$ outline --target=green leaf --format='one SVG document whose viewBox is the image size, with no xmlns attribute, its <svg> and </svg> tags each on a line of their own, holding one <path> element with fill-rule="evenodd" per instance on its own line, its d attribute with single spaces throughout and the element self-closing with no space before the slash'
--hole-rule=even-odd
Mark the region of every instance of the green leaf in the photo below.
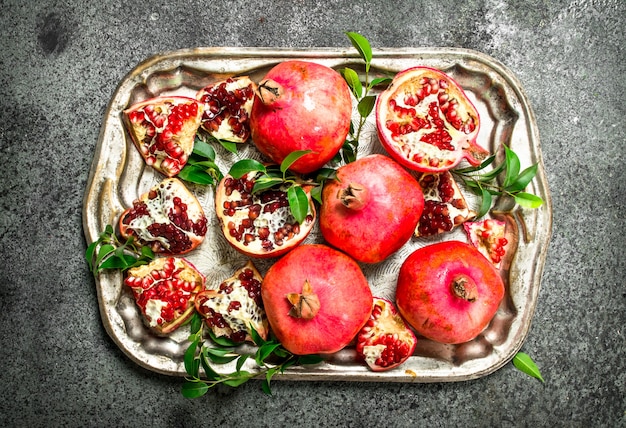
<svg viewBox="0 0 626 428">
<path fill-rule="evenodd" d="M 337 178 L 337 173 L 336 169 L 332 168 L 327 168 L 326 167 L 319 169 L 317 172 L 316 180 L 319 184 L 320 183 L 326 180 L 333 179 Z"/>
<path fill-rule="evenodd" d="M 477 178 L 478 179 L 482 181 L 490 181 L 494 179 L 503 171 L 505 167 L 505 163 L 503 163 L 497 166 L 489 172 L 482 174 L 478 175 Z"/>
<path fill-rule="evenodd" d="M 511 184 L 517 177 L 519 173 L 520 167 L 520 162 L 518 157 L 508 146 L 504 145 L 505 152 L 506 174 L 505 179 L 503 185 L 505 188 Z"/>
<path fill-rule="evenodd" d="M 204 382 L 197 380 L 186 380 L 183 384 L 181 392 L 184 397 L 193 399 L 198 398 L 205 395 L 209 388 Z"/>
<path fill-rule="evenodd" d="M 518 352 L 513 359 L 513 363 L 516 368 L 526 374 L 532 377 L 536 378 L 542 382 L 545 382 L 536 364 L 528 354 L 522 352 Z"/>
<path fill-rule="evenodd" d="M 212 146 L 199 138 L 195 138 L 194 145 L 192 153 L 214 161 L 216 157 L 216 153 Z"/>
<path fill-rule="evenodd" d="M 291 212 L 298 223 L 303 224 L 309 209 L 309 200 L 305 192 L 301 186 L 290 186 L 287 191 L 287 196 Z"/>
<path fill-rule="evenodd" d="M 492 203 L 492 196 L 490 192 L 486 189 L 482 188 L 484 189 L 481 189 L 481 205 L 477 214 L 478 218 L 482 217 L 488 213 L 491 207 Z"/>
<path fill-rule="evenodd" d="M 370 89 L 380 85 L 384 85 L 387 86 L 394 80 L 390 77 L 382 77 L 380 78 L 376 78 L 371 81 L 368 87 L 368 89 Z"/>
<path fill-rule="evenodd" d="M 196 365 L 197 361 L 196 354 L 197 348 L 200 342 L 200 338 L 192 342 L 187 349 L 184 354 L 184 366 L 187 373 L 191 376 L 197 378 L 198 374 L 199 367 Z"/>
<path fill-rule="evenodd" d="M 313 188 L 312 188 L 310 192 L 311 196 L 314 201 L 316 201 L 321 204 L 323 203 L 322 197 L 322 193 L 323 187 L 321 186 L 317 186 Z"/>
<path fill-rule="evenodd" d="M 128 254 L 124 254 L 120 256 L 115 255 L 108 258 L 102 262 L 99 266 L 98 270 L 109 269 L 120 269 L 124 270 L 135 264 L 137 260 L 134 256 Z"/>
<path fill-rule="evenodd" d="M 514 198 L 516 203 L 525 208 L 535 209 L 539 207 L 543 204 L 543 200 L 539 197 L 535 195 L 528 193 L 524 192 L 520 192 L 516 194 L 515 193 Z"/>
<path fill-rule="evenodd" d="M 253 187 L 253 193 L 255 193 L 281 184 L 285 181 L 280 177 L 271 177 L 264 175 L 257 178 Z"/>
<path fill-rule="evenodd" d="M 211 185 L 215 184 L 215 180 L 213 176 L 207 173 L 205 169 L 196 165 L 188 164 L 183 167 L 183 168 L 178 175 L 179 178 L 188 182 L 197 184 L 206 185 Z"/>
<path fill-rule="evenodd" d="M 357 73 L 352 69 L 347 67 L 343 69 L 342 68 L 341 73 L 344 79 L 348 85 L 356 99 L 359 100 L 363 94 L 363 87 L 359 77 Z"/>
<path fill-rule="evenodd" d="M 221 379 L 221 375 L 216 372 L 211 366 L 206 350 L 208 348 L 203 347 L 201 351 L 199 361 L 201 364 L 207 378 L 211 380 L 217 380 Z"/>
<path fill-rule="evenodd" d="M 261 346 L 267 342 L 262 338 L 258 332 L 252 325 L 253 324 L 249 324 L 248 327 L 248 331 L 249 331 L 254 343 L 258 346 Z"/>
<path fill-rule="evenodd" d="M 236 387 L 246 382 L 255 376 L 253 375 L 249 372 L 245 371 L 241 371 L 237 372 L 237 376 L 224 381 L 224 384 L 232 387 Z"/>
<path fill-rule="evenodd" d="M 199 312 L 194 312 L 189 321 L 191 334 L 195 334 L 199 332 L 202 327 L 203 320 L 201 316 L 197 313 Z"/>
<path fill-rule="evenodd" d="M 270 383 L 268 379 L 264 379 L 261 385 L 262 390 L 265 394 L 270 396 L 272 395 L 271 390 Z"/>
<path fill-rule="evenodd" d="M 234 163 L 230 168 L 229 173 L 233 178 L 238 179 L 250 172 L 255 171 L 265 172 L 266 168 L 263 164 L 255 160 L 251 159 L 244 159 Z"/>
<path fill-rule="evenodd" d="M 233 142 L 222 140 L 218 140 L 221 145 L 228 151 L 234 154 L 237 154 L 238 144 Z"/>
<path fill-rule="evenodd" d="M 214 332 L 213 331 L 209 329 L 208 332 L 209 336 L 214 343 L 220 346 L 225 347 L 233 347 L 237 345 L 238 344 L 225 336 L 216 336 Z"/>
<path fill-rule="evenodd" d="M 141 255 L 143 257 L 151 260 L 155 258 L 155 255 L 153 251 L 150 247 L 146 246 L 142 246 L 140 249 Z"/>
<path fill-rule="evenodd" d="M 290 153 L 285 157 L 281 163 L 280 168 L 281 172 L 285 173 L 295 162 L 304 156 L 313 152 L 310 150 L 298 150 Z"/>
<path fill-rule="evenodd" d="M 361 99 L 358 104 L 357 109 L 361 117 L 367 118 L 372 111 L 375 105 L 376 101 L 376 97 L 369 95 Z"/>
<path fill-rule="evenodd" d="M 116 248 L 112 245 L 110 244 L 104 244 L 100 246 L 96 260 L 95 267 L 99 267 L 103 259 L 105 258 L 115 251 Z"/>
<path fill-rule="evenodd" d="M 535 164 L 522 171 L 514 181 L 503 190 L 513 193 L 521 191 L 525 189 L 535 176 L 539 165 Z"/>
<path fill-rule="evenodd" d="M 217 348 L 211 348 L 205 347 L 202 351 L 206 350 L 206 357 L 215 363 L 220 364 L 225 364 L 235 360 L 240 356 L 232 352 L 232 350 Z"/>
<path fill-rule="evenodd" d="M 85 253 L 85 257 L 87 261 L 89 268 L 89 269 L 92 273 L 96 273 L 94 271 L 93 259 L 95 251 L 97 247 L 101 242 L 100 238 L 89 245 Z"/>
<path fill-rule="evenodd" d="M 243 366 L 249 357 L 249 355 L 241 355 L 237 361 L 236 366 L 236 371 L 239 372 L 240 372 Z"/>
<path fill-rule="evenodd" d="M 257 349 L 256 357 L 257 365 L 262 366 L 264 362 L 275 350 L 282 345 L 279 343 L 267 343 Z"/>
<path fill-rule="evenodd" d="M 366 71 L 369 71 L 370 65 L 372 58 L 372 51 L 371 46 L 368 40 L 363 36 L 355 32 L 346 32 L 347 37 L 349 38 L 352 44 L 366 63 Z"/>
</svg>

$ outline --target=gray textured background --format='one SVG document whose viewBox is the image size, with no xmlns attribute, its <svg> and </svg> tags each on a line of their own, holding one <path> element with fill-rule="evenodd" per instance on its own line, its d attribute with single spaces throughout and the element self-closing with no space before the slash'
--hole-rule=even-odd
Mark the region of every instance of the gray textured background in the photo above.
<svg viewBox="0 0 626 428">
<path fill-rule="evenodd" d="M 368 426 L 626 426 L 625 266 L 624 167 L 626 72 L 626 1 L 592 1 L 380 1 L 210 1 L 40 1 L 4 0 L 0 2 L 0 163 L 3 169 L 0 184 L 0 391 L 0 426 Z M 471 382 L 438 384 L 383 384 L 274 382 L 272 398 L 264 396 L 257 381 L 235 389 L 219 389 L 196 401 L 180 396 L 181 379 L 157 375 L 136 366 L 118 350 L 102 328 L 94 285 L 83 258 L 85 247 L 81 219 L 82 199 L 104 110 L 120 79 L 141 61 L 162 51 L 199 46 L 252 46 L 289 47 L 348 46 L 343 30 L 365 34 L 374 47 L 454 46 L 480 50 L 507 65 L 520 79 L 536 115 L 553 202 L 554 228 L 534 321 L 523 350 L 531 354 L 543 372 L 545 385 L 507 365 L 492 375 Z"/>
</svg>

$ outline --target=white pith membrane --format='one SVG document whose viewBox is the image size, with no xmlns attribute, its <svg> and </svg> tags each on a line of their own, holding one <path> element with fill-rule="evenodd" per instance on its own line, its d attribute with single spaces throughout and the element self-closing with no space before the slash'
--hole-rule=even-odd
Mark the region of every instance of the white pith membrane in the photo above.
<svg viewBox="0 0 626 428">
<path fill-rule="evenodd" d="M 448 171 L 438 173 L 421 173 L 417 175 L 418 180 L 421 186 L 425 201 L 434 201 L 444 203 L 448 210 L 448 216 L 452 224 L 452 229 L 476 217 L 476 212 L 470 209 L 465 198 L 460 189 L 453 175 Z M 451 200 L 447 201 L 443 201 L 439 191 L 439 183 L 443 178 L 448 179 L 453 190 L 453 195 Z M 430 175 L 434 180 L 428 185 L 424 185 L 423 178 Z M 423 220 L 423 217 L 418 224 L 414 234 L 417 237 L 421 236 L 418 228 Z M 450 232 L 447 230 L 439 230 L 437 233 Z M 454 205 L 451 201 L 455 201 Z"/>
<path fill-rule="evenodd" d="M 252 95 L 240 108 L 247 112 L 248 118 L 250 114 L 254 100 L 254 89 L 256 85 L 246 76 L 242 76 L 225 82 L 225 89 L 230 92 L 250 86 L 253 88 Z M 232 128 L 228 123 L 228 117 L 219 124 L 217 131 L 203 125 L 202 123 L 202 128 L 217 139 L 240 143 L 246 142 L 234 133 Z M 221 82 L 209 86 L 198 91 L 197 98 L 199 100 L 212 88 L 220 84 Z M 226 109 L 225 105 L 222 110 Z M 215 114 L 216 116 L 219 112 Z"/>
<path fill-rule="evenodd" d="M 157 197 L 150 199 L 148 195 L 150 191 L 143 195 L 140 200 L 146 204 L 148 215 L 139 216 L 130 221 L 128 228 L 134 231 L 138 238 L 146 242 L 159 242 L 164 248 L 169 249 L 170 245 L 169 241 L 164 237 L 154 235 L 148 230 L 148 226 L 154 223 L 167 224 L 171 224 L 186 234 L 203 240 L 203 236 L 196 235 L 192 230 L 184 230 L 174 224 L 167 215 L 174 207 L 173 198 L 178 197 L 188 206 L 186 211 L 188 219 L 195 223 L 205 216 L 203 209 L 196 197 L 190 192 L 181 181 L 175 178 L 166 178 L 150 190 L 157 193 Z"/>
</svg>

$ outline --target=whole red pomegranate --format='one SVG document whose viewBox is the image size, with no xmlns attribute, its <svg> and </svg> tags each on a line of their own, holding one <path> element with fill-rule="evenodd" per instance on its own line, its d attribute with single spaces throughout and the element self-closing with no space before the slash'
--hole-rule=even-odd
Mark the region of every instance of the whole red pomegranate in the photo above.
<svg viewBox="0 0 626 428">
<path fill-rule="evenodd" d="M 327 242 L 347 253 L 359 261 L 369 263 L 380 262 L 403 246 L 413 235 L 422 212 L 424 204 L 424 198 L 418 182 L 400 165 L 385 155 L 372 154 L 338 168 L 336 180 L 329 181 L 324 186 L 320 211 L 320 230 Z"/>
<path fill-rule="evenodd" d="M 449 170 L 455 166 L 465 157 L 472 165 L 478 165 L 488 152 L 476 144 L 480 122 L 478 112 L 461 87 L 448 75 L 440 71 L 429 67 L 420 66 L 405 70 L 397 74 L 388 88 L 379 95 L 376 106 L 377 129 L 380 141 L 389 154 L 397 161 L 410 169 L 426 172 L 437 172 Z"/>
<path fill-rule="evenodd" d="M 261 294 L 271 329 L 284 348 L 296 355 L 325 354 L 337 352 L 348 345 L 367 321 L 371 313 L 373 298 L 368 282 L 357 263 L 351 258 L 342 252 L 321 244 L 305 244 L 296 248 L 281 258 L 269 268 L 262 283 Z"/>
<path fill-rule="evenodd" d="M 473 339 L 483 331 L 495 314 L 504 295 L 504 284 L 497 269 L 474 246 L 458 241 L 445 241 L 421 248 L 413 252 L 401 266 L 397 282 L 396 301 L 399 311 L 408 323 L 421 335 L 437 342 L 453 344 L 466 342 Z"/>
<path fill-rule="evenodd" d="M 189 262 L 182 258 L 168 257 L 166 258 L 157 258 L 149 264 L 129 269 L 123 283 L 131 289 L 137 305 L 141 311 L 145 324 L 157 334 L 169 334 L 185 323 L 194 312 L 194 302 L 197 295 L 205 286 L 205 277 Z"/>
<path fill-rule="evenodd" d="M 250 116 L 251 137 L 256 147 L 278 165 L 292 152 L 299 150 L 308 150 L 312 152 L 297 160 L 291 167 L 294 172 L 305 174 L 315 171 L 332 159 L 342 146 L 349 131 L 352 111 L 351 95 L 347 84 L 341 75 L 331 68 L 312 62 L 292 60 L 280 63 L 271 69 L 259 84 Z"/>
</svg>

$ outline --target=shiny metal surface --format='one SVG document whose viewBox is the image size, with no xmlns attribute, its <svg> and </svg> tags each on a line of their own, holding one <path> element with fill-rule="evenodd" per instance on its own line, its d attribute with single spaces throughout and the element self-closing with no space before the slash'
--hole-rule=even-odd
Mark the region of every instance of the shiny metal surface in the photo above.
<svg viewBox="0 0 626 428">
<path fill-rule="evenodd" d="M 482 116 L 478 143 L 492 151 L 506 143 L 519 155 L 522 168 L 539 162 L 539 171 L 527 190 L 543 198 L 545 204 L 537 210 L 523 210 L 517 207 L 511 213 L 501 213 L 511 209 L 510 201 L 498 200 L 490 216 L 506 219 L 509 231 L 509 256 L 501 269 L 507 288 L 507 294 L 490 326 L 477 339 L 462 345 L 442 345 L 420 338 L 415 354 L 402 366 L 388 372 L 374 373 L 354 360 L 354 351 L 351 347 L 331 356 L 319 366 L 291 368 L 275 379 L 306 380 L 321 379 L 355 381 L 420 382 L 458 381 L 472 379 L 489 374 L 507 363 L 521 347 L 530 326 L 539 290 L 552 224 L 551 201 L 543 164 L 537 127 L 531 108 L 516 77 L 502 65 L 484 54 L 461 49 L 375 49 L 369 78 L 387 75 L 417 65 L 436 67 L 450 74 L 467 92 Z M 248 75 L 257 82 L 274 63 L 289 59 L 302 59 L 318 62 L 337 69 L 348 66 L 363 74 L 362 62 L 352 50 L 323 49 L 307 50 L 248 48 L 198 48 L 167 53 L 153 57 L 140 64 L 122 80 L 112 98 L 105 114 L 84 199 L 83 224 L 88 243 L 93 242 L 107 224 L 116 224 L 123 209 L 163 177 L 146 166 L 123 129 L 121 111 L 133 103 L 153 96 L 168 94 L 192 94 L 206 84 L 229 76 Z M 128 357 L 143 367 L 164 374 L 181 376 L 185 374 L 182 357 L 187 345 L 188 331 L 184 328 L 167 337 L 156 337 L 144 326 L 130 293 L 122 284 L 122 275 L 118 272 L 104 272 L 95 278 L 102 321 L 109 335 Z M 246 259 L 230 247 L 221 235 L 214 212 L 212 187 L 190 186 L 206 210 L 209 223 L 206 239 L 198 249 L 186 256 L 207 276 L 207 287 L 214 287 L 245 263 Z M 432 243 L 434 239 L 414 238 L 388 260 L 375 265 L 361 265 L 375 295 L 393 300 L 397 272 L 405 257 L 419 247 Z M 384 152 L 376 137 L 374 118 L 370 117 L 360 141 L 359 155 Z M 239 158 L 261 158 L 252 145 L 248 145 L 236 156 L 216 146 L 217 161 L 224 173 Z M 436 240 L 467 239 L 460 228 Z M 320 232 L 315 228 L 306 242 L 322 242 Z M 254 262 L 263 274 L 272 260 L 259 260 Z M 234 366 L 225 365 L 217 371 L 231 371 Z M 478 202 L 466 192 L 470 206 Z M 254 371 L 254 365 L 248 361 L 248 370 Z"/>
</svg>

